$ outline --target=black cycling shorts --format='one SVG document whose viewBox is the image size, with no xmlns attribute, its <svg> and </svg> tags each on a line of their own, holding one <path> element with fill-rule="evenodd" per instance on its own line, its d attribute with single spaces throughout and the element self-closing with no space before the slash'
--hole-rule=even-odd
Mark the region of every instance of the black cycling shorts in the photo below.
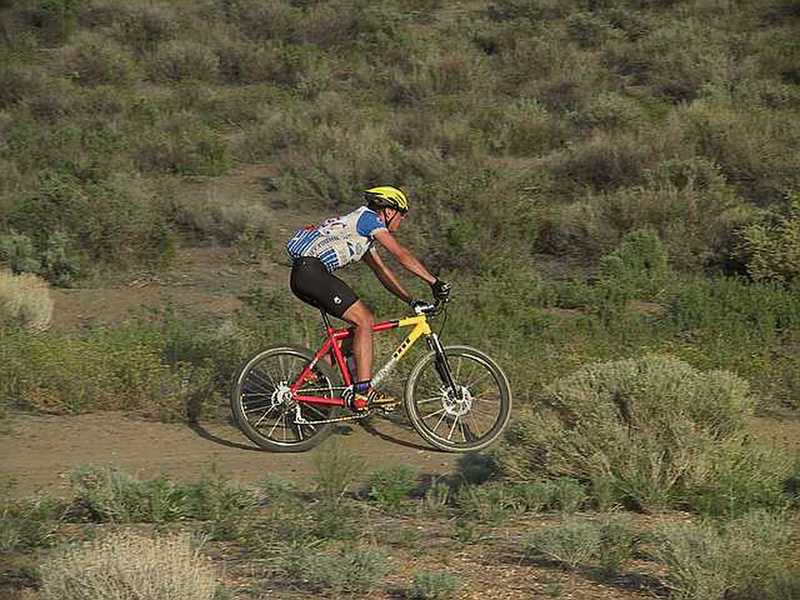
<svg viewBox="0 0 800 600">
<path fill-rule="evenodd" d="M 358 297 L 345 282 L 328 272 L 322 261 L 316 258 L 308 257 L 302 257 L 294 259 L 290 279 L 290 285 L 292 292 L 299 298 L 310 305 L 323 309 L 328 313 L 341 319 L 345 311 L 358 300 Z"/>
</svg>

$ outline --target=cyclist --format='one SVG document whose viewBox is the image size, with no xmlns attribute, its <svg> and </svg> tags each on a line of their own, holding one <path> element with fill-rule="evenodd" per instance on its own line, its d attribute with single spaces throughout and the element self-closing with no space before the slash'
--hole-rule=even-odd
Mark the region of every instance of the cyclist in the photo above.
<svg viewBox="0 0 800 600">
<path fill-rule="evenodd" d="M 297 231 L 287 244 L 287 251 L 293 261 L 290 283 L 291 291 L 302 300 L 354 325 L 353 350 L 357 373 L 354 384 L 345 396 L 350 407 L 356 410 L 365 410 L 370 406 L 393 404 L 397 401 L 371 388 L 371 374 L 373 353 L 372 328 L 374 321 L 373 314 L 344 281 L 333 275 L 334 271 L 361 259 L 368 265 L 385 288 L 413 308 L 424 303 L 413 298 L 400 283 L 396 275 L 381 259 L 374 245 L 375 240 L 395 257 L 404 268 L 430 285 L 435 299 L 447 302 L 451 286 L 432 275 L 420 261 L 391 234 L 399 228 L 409 209 L 408 199 L 400 189 L 392 186 L 381 186 L 368 189 L 363 193 L 366 204 L 345 215 L 330 218 L 317 225 L 307 226 Z"/>
</svg>

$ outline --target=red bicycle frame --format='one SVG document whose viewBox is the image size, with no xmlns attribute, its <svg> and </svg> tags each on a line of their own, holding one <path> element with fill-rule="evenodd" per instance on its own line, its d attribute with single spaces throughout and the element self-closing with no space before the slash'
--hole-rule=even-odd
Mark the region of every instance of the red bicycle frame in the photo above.
<svg viewBox="0 0 800 600">
<path fill-rule="evenodd" d="M 293 399 L 297 402 L 333 406 L 345 406 L 345 402 L 341 397 L 317 396 L 298 394 L 298 390 L 308 381 L 315 378 L 313 371 L 318 362 L 330 353 L 339 369 L 346 387 L 352 386 L 353 381 L 341 348 L 342 341 L 351 337 L 354 333 L 352 328 L 333 329 L 327 314 L 323 312 L 322 315 L 326 331 L 326 338 L 322 346 L 316 353 L 313 359 L 303 370 L 297 379 L 290 387 Z M 372 379 L 373 384 L 376 384 L 390 372 L 398 361 L 421 335 L 428 335 L 432 333 L 425 314 L 417 316 L 386 321 L 372 325 L 372 331 L 376 333 L 407 326 L 413 326 L 413 329 L 392 355 L 390 359 Z"/>
</svg>

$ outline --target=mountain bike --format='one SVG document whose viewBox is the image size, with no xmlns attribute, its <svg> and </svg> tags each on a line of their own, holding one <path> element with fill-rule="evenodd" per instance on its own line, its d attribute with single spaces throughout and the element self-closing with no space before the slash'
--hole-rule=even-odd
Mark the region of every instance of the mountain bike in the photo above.
<svg viewBox="0 0 800 600">
<path fill-rule="evenodd" d="M 336 423 L 365 419 L 381 409 L 368 407 L 366 411 L 349 411 L 344 397 L 354 381 L 341 343 L 353 336 L 353 328 L 334 329 L 326 312 L 320 311 L 325 328 L 325 340 L 316 352 L 304 348 L 284 346 L 261 351 L 248 359 L 234 377 L 231 395 L 231 406 L 234 419 L 241 431 L 258 446 L 277 452 L 304 451 L 313 448 L 327 437 Z M 415 315 L 373 324 L 375 334 L 409 326 L 412 330 L 372 378 L 372 385 L 378 388 L 420 338 L 425 338 L 429 350 L 413 367 L 407 379 L 402 400 L 411 425 L 422 438 L 437 448 L 451 452 L 469 452 L 484 449 L 499 437 L 509 421 L 512 401 L 509 383 L 501 368 L 485 353 L 467 346 L 443 346 L 438 334 L 431 329 L 429 319 L 437 315 L 443 306 L 440 302 L 415 307 Z"/>
</svg>

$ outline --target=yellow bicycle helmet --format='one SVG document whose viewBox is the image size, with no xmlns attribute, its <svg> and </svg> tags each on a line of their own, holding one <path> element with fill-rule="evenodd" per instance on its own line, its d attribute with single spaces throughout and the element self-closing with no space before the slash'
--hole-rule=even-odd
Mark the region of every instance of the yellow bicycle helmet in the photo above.
<svg viewBox="0 0 800 600">
<path fill-rule="evenodd" d="M 385 208 L 383 207 L 393 208 L 403 213 L 407 213 L 409 209 L 409 204 L 406 195 L 399 189 L 392 186 L 381 186 L 368 189 L 364 191 L 364 196 L 368 206 L 378 208 Z"/>
</svg>

